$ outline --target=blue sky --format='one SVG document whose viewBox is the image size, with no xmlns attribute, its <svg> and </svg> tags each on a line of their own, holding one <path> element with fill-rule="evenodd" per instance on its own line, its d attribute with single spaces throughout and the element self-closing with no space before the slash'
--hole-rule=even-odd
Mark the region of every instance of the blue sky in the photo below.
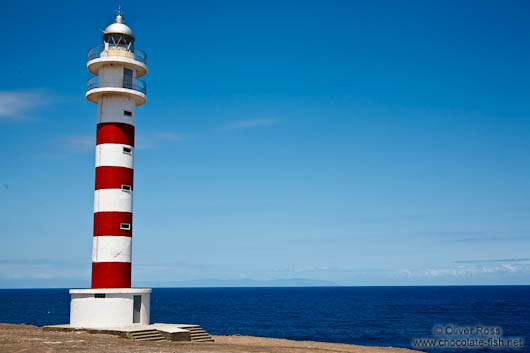
<svg viewBox="0 0 530 353">
<path fill-rule="evenodd" d="M 524 1 L 365 1 L 197 1 L 191 2 L 121 1 L 125 19 L 137 38 L 136 45 L 148 53 L 148 104 L 137 109 L 134 216 L 133 281 L 137 286 L 187 281 L 304 279 L 330 281 L 342 285 L 530 284 L 530 21 L 530 5 Z M 0 177 L 0 286 L 89 286 L 92 237 L 96 106 L 86 101 L 86 51 L 101 42 L 99 31 L 112 22 L 117 5 L 107 1 L 76 2 L 5 2 L 0 13 L 2 79 L 0 83 L 0 152 L 3 156 Z"/>
</svg>

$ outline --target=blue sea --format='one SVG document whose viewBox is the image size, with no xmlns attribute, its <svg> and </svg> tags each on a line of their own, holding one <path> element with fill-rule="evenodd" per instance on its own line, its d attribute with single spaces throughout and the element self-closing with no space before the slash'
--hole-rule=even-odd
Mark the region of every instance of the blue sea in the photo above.
<svg viewBox="0 0 530 353">
<path fill-rule="evenodd" d="M 413 348 L 429 352 L 530 352 L 530 286 L 431 286 L 427 287 L 314 287 L 270 288 L 154 288 L 151 299 L 151 322 L 188 323 L 199 324 L 212 335 L 231 335 L 235 334 L 375 346 L 387 346 Z M 0 289 L 0 322 L 40 325 L 69 323 L 69 295 L 67 289 Z M 440 348 L 414 347 L 414 340 L 419 338 L 435 338 L 454 345 L 457 338 L 469 345 L 471 339 L 520 339 L 525 341 L 523 348 L 518 349 L 506 348 Z M 465 329 L 481 330 L 479 335 L 474 332 L 468 333 Z"/>
</svg>

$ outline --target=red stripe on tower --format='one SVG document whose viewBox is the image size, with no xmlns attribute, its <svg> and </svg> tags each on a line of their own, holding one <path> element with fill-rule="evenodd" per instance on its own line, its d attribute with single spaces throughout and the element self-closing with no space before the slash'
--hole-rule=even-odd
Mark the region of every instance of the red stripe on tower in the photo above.
<svg viewBox="0 0 530 353">
<path fill-rule="evenodd" d="M 131 288 L 131 262 L 94 262 L 92 265 L 92 288 Z"/>
<path fill-rule="evenodd" d="M 130 168 L 111 166 L 101 166 L 96 168 L 95 188 L 96 190 L 103 189 L 109 189 L 116 188 L 118 189 L 130 187 L 131 192 L 133 189 L 133 177 L 134 171 Z"/>
<path fill-rule="evenodd" d="M 94 231 L 93 229 L 94 236 L 127 236 L 132 237 L 132 213 L 128 212 L 95 212 L 94 215 Z M 126 224 L 130 225 L 130 230 L 122 229 L 122 225 Z"/>
<path fill-rule="evenodd" d="M 96 144 L 103 144 L 108 143 L 123 144 L 127 145 L 134 146 L 134 126 L 129 124 L 113 122 L 111 123 L 102 123 L 98 124 L 97 129 L 97 137 Z"/>
</svg>

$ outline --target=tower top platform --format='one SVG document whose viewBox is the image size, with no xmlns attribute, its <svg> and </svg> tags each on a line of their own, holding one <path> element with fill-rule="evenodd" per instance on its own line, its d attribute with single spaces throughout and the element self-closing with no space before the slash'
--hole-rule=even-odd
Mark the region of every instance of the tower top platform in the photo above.
<svg viewBox="0 0 530 353">
<path fill-rule="evenodd" d="M 115 21 L 106 28 L 102 35 L 103 43 L 91 48 L 88 53 L 87 69 L 95 75 L 98 75 L 99 70 L 102 66 L 115 64 L 127 67 L 136 71 L 136 77 L 141 77 L 147 74 L 147 54 L 142 50 L 135 48 L 135 38 L 130 27 L 125 24 L 125 21 L 121 14 L 121 9 L 119 9 Z"/>
<path fill-rule="evenodd" d="M 100 97 L 111 94 L 117 96 L 127 96 L 135 100 L 137 106 L 146 103 L 146 84 L 139 78 L 147 74 L 147 56 L 145 52 L 139 49 L 135 48 L 135 40 L 131 28 L 126 25 L 119 8 L 116 18 L 113 23 L 106 28 L 102 36 L 103 42 L 89 50 L 88 55 L 87 70 L 96 76 L 89 78 L 87 88 L 86 97 L 89 101 L 97 104 Z"/>
</svg>

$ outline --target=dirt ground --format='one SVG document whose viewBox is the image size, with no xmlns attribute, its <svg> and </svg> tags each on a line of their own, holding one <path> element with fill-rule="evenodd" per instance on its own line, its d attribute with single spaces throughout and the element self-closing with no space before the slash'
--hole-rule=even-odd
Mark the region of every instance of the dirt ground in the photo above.
<svg viewBox="0 0 530 353">
<path fill-rule="evenodd" d="M 329 353 L 338 352 L 373 353 L 406 353 L 417 352 L 408 349 L 369 347 L 341 344 L 325 343 L 306 341 L 294 341 L 282 339 L 242 336 L 214 336 L 215 343 L 148 342 L 141 342 L 116 336 L 100 334 L 91 334 L 83 332 L 44 332 L 40 327 L 29 325 L 0 324 L 0 352 L 16 353 L 21 352 L 60 352 L 115 353 L 120 352 L 137 353 L 176 353 L 185 352 L 190 353 L 223 352 L 295 352 Z"/>
</svg>

